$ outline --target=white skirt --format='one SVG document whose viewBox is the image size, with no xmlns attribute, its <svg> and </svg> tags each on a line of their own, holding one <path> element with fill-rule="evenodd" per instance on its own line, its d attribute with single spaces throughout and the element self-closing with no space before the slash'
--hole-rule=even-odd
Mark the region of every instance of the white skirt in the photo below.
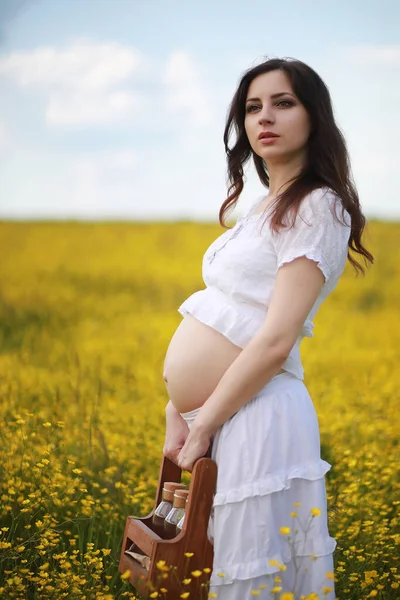
<svg viewBox="0 0 400 600">
<path fill-rule="evenodd" d="M 218 600 L 244 600 L 252 597 L 252 590 L 259 590 L 259 598 L 271 598 L 271 590 L 278 592 L 293 592 L 295 600 L 313 592 L 325 600 L 335 600 L 333 576 L 333 552 L 337 543 L 328 533 L 325 475 L 332 465 L 321 459 L 319 425 L 313 402 L 303 381 L 286 372 L 274 377 L 244 406 L 218 429 L 213 441 L 212 456 L 218 467 L 217 483 L 209 526 L 209 536 L 214 545 L 214 560 L 209 591 L 217 595 Z M 190 427 L 198 411 L 182 414 Z"/>
</svg>

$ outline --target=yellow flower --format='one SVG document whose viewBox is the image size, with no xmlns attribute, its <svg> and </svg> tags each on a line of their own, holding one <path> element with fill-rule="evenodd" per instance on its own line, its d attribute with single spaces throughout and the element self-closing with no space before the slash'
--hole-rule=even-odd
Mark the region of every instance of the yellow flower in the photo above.
<svg viewBox="0 0 400 600">
<path fill-rule="evenodd" d="M 292 592 L 286 592 L 282 594 L 280 600 L 294 600 L 294 596 Z"/>
<path fill-rule="evenodd" d="M 160 591 L 163 593 L 167 593 L 168 590 L 167 589 L 163 587 L 164 588 L 160 588 Z"/>
<path fill-rule="evenodd" d="M 185 552 L 184 555 L 189 558 L 193 556 L 195 554 L 192 552 Z"/>
<path fill-rule="evenodd" d="M 49 422 L 45 422 L 41 424 L 45 427 L 51 427 L 51 423 Z"/>
<path fill-rule="evenodd" d="M 267 587 L 266 584 L 261 584 L 260 586 L 259 584 L 259 589 L 262 590 L 266 588 Z"/>
<path fill-rule="evenodd" d="M 298 513 L 296 512 L 291 512 L 290 515 L 292 517 L 297 517 L 298 515 Z"/>
<path fill-rule="evenodd" d="M 209 593 L 208 598 L 217 598 L 217 594 L 213 593 Z"/>
<path fill-rule="evenodd" d="M 203 572 L 208 574 L 209 573 L 211 572 L 211 569 L 207 567 L 203 569 Z"/>
<path fill-rule="evenodd" d="M 151 593 L 149 597 L 152 598 L 157 598 L 159 594 L 158 593 L 156 590 L 155 592 Z"/>
<path fill-rule="evenodd" d="M 369 595 L 368 597 L 376 597 L 378 593 L 378 591 L 376 590 L 372 590 Z"/>
<path fill-rule="evenodd" d="M 258 596 L 260 595 L 260 591 L 258 590 L 252 590 L 251 593 L 252 596 Z"/>
<path fill-rule="evenodd" d="M 321 510 L 318 508 L 311 508 L 311 509 L 310 513 L 311 511 L 312 516 L 320 516 L 321 514 Z"/>
<path fill-rule="evenodd" d="M 110 555 L 111 551 L 111 549 L 107 549 L 103 548 L 102 551 L 103 555 L 106 556 Z"/>
<path fill-rule="evenodd" d="M 191 584 L 189 583 L 193 580 L 191 578 L 187 578 L 183 580 L 183 584 L 186 585 Z"/>
<path fill-rule="evenodd" d="M 189 597 L 190 596 L 190 592 L 185 592 L 181 594 L 180 597 L 180 598 L 185 599 Z"/>
<path fill-rule="evenodd" d="M 282 589 L 282 587 L 280 586 L 274 586 L 271 590 L 272 593 L 277 593 L 281 591 Z"/>
<path fill-rule="evenodd" d="M 326 594 L 330 593 L 333 589 L 332 587 L 324 586 L 323 586 L 322 590 L 324 594 Z"/>
<path fill-rule="evenodd" d="M 329 571 L 326 572 L 326 577 L 331 580 L 334 580 L 334 573 Z"/>
<path fill-rule="evenodd" d="M 202 571 L 200 570 L 196 570 L 191 573 L 194 577 L 198 578 L 202 575 Z"/>
<path fill-rule="evenodd" d="M 278 560 L 269 560 L 269 564 L 272 566 L 277 566 L 278 564 Z"/>
<path fill-rule="evenodd" d="M 17 547 L 17 552 L 23 552 L 25 550 L 25 546 L 22 545 Z"/>
<path fill-rule="evenodd" d="M 121 578 L 122 580 L 126 580 L 130 577 L 131 573 L 131 572 L 129 569 L 127 570 L 122 574 L 121 573 Z"/>
<path fill-rule="evenodd" d="M 284 535 L 289 535 L 291 531 L 292 530 L 288 527 L 281 527 L 280 529 L 280 533 Z"/>
<path fill-rule="evenodd" d="M 218 576 L 221 577 L 225 577 L 225 574 L 223 573 L 218 573 Z"/>
<path fill-rule="evenodd" d="M 282 571 L 286 571 L 287 567 L 287 566 L 283 564 L 279 564 L 281 565 L 278 565 L 279 570 Z"/>
<path fill-rule="evenodd" d="M 294 505 L 293 506 L 297 507 L 301 506 L 301 502 L 296 502 L 292 504 Z"/>
</svg>

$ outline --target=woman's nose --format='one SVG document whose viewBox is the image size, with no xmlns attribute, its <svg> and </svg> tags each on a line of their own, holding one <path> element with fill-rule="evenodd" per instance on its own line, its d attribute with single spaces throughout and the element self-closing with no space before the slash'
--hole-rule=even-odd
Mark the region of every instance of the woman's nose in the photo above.
<svg viewBox="0 0 400 600">
<path fill-rule="evenodd" d="M 270 108 L 264 107 L 261 111 L 259 115 L 259 122 L 260 124 L 267 123 L 273 123 L 274 121 L 274 117 L 272 112 Z"/>
</svg>

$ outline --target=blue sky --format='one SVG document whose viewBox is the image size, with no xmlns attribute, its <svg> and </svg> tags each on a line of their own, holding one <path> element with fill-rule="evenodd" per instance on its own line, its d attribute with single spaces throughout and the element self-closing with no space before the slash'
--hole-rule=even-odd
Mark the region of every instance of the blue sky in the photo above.
<svg viewBox="0 0 400 600">
<path fill-rule="evenodd" d="M 226 171 L 222 137 L 226 112 L 242 72 L 267 56 L 291 56 L 305 61 L 321 75 L 330 89 L 337 120 L 347 139 L 354 175 L 366 217 L 400 220 L 400 199 L 396 193 L 395 174 L 400 158 L 398 138 L 400 130 L 400 3 L 387 0 L 321 2 L 292 0 L 285 2 L 218 0 L 8 0 L 0 0 L 0 218 L 165 219 L 184 218 L 215 221 L 226 192 Z M 247 182 L 237 209 L 239 213 L 264 191 L 252 168 L 247 169 Z"/>
</svg>

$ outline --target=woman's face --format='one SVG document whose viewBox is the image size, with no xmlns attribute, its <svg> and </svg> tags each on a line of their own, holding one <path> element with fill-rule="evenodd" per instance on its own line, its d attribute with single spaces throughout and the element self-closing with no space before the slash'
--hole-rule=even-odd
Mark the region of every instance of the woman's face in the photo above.
<svg viewBox="0 0 400 600">
<path fill-rule="evenodd" d="M 307 156 L 306 148 L 310 132 L 310 120 L 307 112 L 296 96 L 286 75 L 281 70 L 275 70 L 260 75 L 253 79 L 248 90 L 245 111 L 245 130 L 252 150 L 268 164 L 298 160 L 304 165 Z M 280 137 L 265 137 L 260 139 L 259 135 L 268 132 Z"/>
</svg>

